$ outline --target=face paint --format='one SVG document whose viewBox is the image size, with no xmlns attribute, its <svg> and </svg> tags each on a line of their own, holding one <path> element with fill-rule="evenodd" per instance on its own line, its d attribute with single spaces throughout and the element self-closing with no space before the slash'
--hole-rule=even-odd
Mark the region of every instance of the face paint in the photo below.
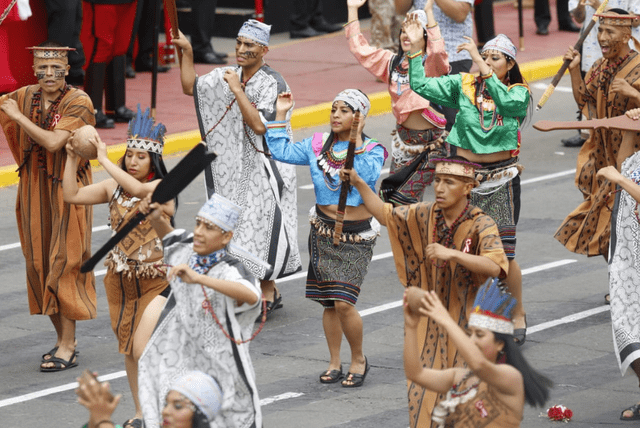
<svg viewBox="0 0 640 428">
<path fill-rule="evenodd" d="M 257 52 L 254 52 L 248 51 L 243 54 L 246 58 L 248 58 L 252 59 L 257 57 Z"/>
<path fill-rule="evenodd" d="M 41 80 L 45 78 L 46 74 L 46 73 L 37 72 L 36 75 L 37 80 Z"/>
<path fill-rule="evenodd" d="M 54 73 L 54 78 L 58 80 L 60 79 L 64 79 L 65 75 L 65 70 L 55 70 Z"/>
</svg>

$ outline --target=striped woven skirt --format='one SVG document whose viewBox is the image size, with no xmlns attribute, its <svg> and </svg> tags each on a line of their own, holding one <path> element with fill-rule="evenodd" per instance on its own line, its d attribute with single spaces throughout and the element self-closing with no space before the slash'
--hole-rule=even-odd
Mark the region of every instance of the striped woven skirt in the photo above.
<svg viewBox="0 0 640 428">
<path fill-rule="evenodd" d="M 310 257 L 306 289 L 306 297 L 319 302 L 326 308 L 333 308 L 335 301 L 342 301 L 355 305 L 372 256 L 379 229 L 379 225 L 375 219 L 370 219 L 358 221 L 345 221 L 343 227 L 343 235 L 338 246 L 333 246 L 333 234 L 335 221 L 314 207 L 311 211 L 310 216 L 311 228 L 309 238 L 309 249 Z"/>
</svg>

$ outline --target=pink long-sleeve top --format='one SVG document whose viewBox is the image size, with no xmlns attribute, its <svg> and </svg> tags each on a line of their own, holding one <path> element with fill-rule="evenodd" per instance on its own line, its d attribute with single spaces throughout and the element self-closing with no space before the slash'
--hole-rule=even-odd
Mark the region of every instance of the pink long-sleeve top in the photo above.
<svg viewBox="0 0 640 428">
<path fill-rule="evenodd" d="M 371 46 L 361 32 L 359 22 L 355 20 L 348 24 L 345 28 L 350 50 L 357 60 L 372 74 L 384 82 L 388 82 L 388 89 L 392 104 L 392 111 L 398 124 L 404 123 L 412 112 L 417 110 L 422 111 L 423 116 L 436 127 L 444 128 L 446 122 L 440 113 L 433 110 L 429 101 L 423 98 L 410 89 L 408 73 L 401 74 L 390 69 L 393 58 L 395 54 L 385 49 L 377 49 Z M 448 74 L 450 69 L 444 40 L 437 25 L 427 29 L 427 55 L 424 63 L 425 77 L 436 77 Z M 408 69 L 408 61 L 405 57 L 402 65 Z M 388 79 L 391 73 L 393 78 Z"/>
</svg>

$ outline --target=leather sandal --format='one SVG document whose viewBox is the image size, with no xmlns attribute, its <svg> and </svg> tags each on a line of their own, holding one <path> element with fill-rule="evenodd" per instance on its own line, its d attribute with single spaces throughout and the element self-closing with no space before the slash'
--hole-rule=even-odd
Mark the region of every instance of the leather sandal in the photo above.
<svg viewBox="0 0 640 428">
<path fill-rule="evenodd" d="M 57 372 L 66 370 L 77 366 L 77 354 L 75 350 L 70 357 L 68 361 L 61 358 L 53 356 L 47 360 L 42 363 L 40 367 L 40 372 Z M 52 367 L 43 367 L 43 365 L 48 363 L 52 363 L 55 365 Z"/>
<path fill-rule="evenodd" d="M 527 324 L 526 313 L 524 319 L 525 323 L 525 327 L 523 328 L 515 329 L 513 333 L 514 341 L 518 346 L 522 346 L 525 343 L 526 339 Z"/>
<path fill-rule="evenodd" d="M 319 378 L 320 382 L 324 384 L 330 384 L 335 383 L 339 381 L 345 377 L 342 370 L 342 364 L 339 370 L 333 369 L 335 370 L 327 370 L 320 375 Z"/>
<path fill-rule="evenodd" d="M 620 416 L 620 420 L 627 421 L 635 420 L 639 420 L 640 418 L 640 404 L 635 404 L 622 411 Z M 627 411 L 633 412 L 631 413 L 633 414 L 629 417 L 625 417 L 623 413 Z"/>
<path fill-rule="evenodd" d="M 347 376 L 342 382 L 342 388 L 353 388 L 360 387 L 363 385 L 369 370 L 370 370 L 370 366 L 368 363 L 367 357 L 365 355 L 365 370 L 363 374 L 357 374 L 349 372 L 348 371 Z"/>
</svg>

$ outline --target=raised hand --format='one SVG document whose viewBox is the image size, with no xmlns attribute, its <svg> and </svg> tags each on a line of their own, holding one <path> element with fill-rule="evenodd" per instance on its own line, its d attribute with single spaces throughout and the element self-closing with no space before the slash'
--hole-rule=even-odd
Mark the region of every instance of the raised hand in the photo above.
<svg viewBox="0 0 640 428">
<path fill-rule="evenodd" d="M 279 94 L 276 103 L 276 113 L 286 113 L 292 108 L 294 104 L 293 98 L 291 92 L 284 92 Z"/>
<path fill-rule="evenodd" d="M 412 53 L 416 53 L 414 51 L 415 46 L 420 44 L 420 43 L 424 38 L 423 34 L 424 31 L 422 25 L 418 19 L 412 14 L 407 14 L 406 19 L 403 24 L 403 30 L 407 35 L 412 45 Z"/>
<path fill-rule="evenodd" d="M 172 267 L 167 277 L 167 280 L 172 281 L 176 276 L 180 278 L 183 282 L 188 283 L 196 283 L 199 276 L 197 273 L 186 264 L 182 264 Z"/>
<path fill-rule="evenodd" d="M 570 61 L 568 68 L 571 70 L 573 70 L 580 66 L 580 54 L 573 46 L 569 46 L 563 57 L 564 62 L 565 61 Z"/>
<path fill-rule="evenodd" d="M 172 38 L 171 43 L 182 50 L 183 52 L 192 50 L 192 47 L 190 43 L 184 34 L 180 31 L 179 32 L 179 37 L 177 38 Z"/>
<path fill-rule="evenodd" d="M 435 291 L 426 291 L 421 301 L 422 304 L 419 310 L 420 314 L 429 317 L 440 325 L 448 321 L 453 321 L 447 309 L 443 305 Z"/>
</svg>

